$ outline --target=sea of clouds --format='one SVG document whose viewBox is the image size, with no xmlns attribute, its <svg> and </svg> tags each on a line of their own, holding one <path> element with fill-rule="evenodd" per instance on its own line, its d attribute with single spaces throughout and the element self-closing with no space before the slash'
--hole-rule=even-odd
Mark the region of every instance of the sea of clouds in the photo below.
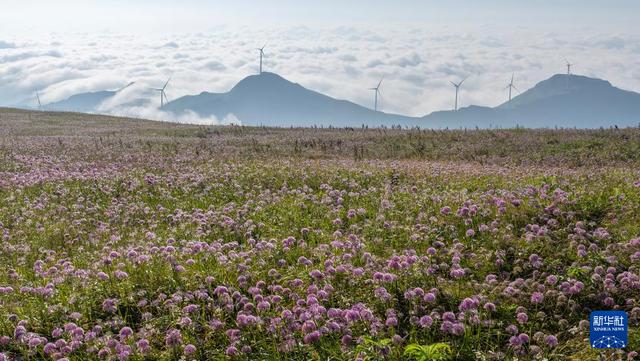
<svg viewBox="0 0 640 361">
<path fill-rule="evenodd" d="M 83 92 L 120 89 L 131 82 L 136 83 L 100 106 L 100 112 L 161 120 L 204 124 L 237 122 L 231 114 L 227 119 L 202 118 L 193 113 L 176 116 L 159 110 L 159 94 L 150 89 L 160 87 L 171 75 L 172 79 L 166 91 L 169 100 L 203 91 L 226 92 L 244 77 L 258 71 L 258 48 L 266 43 L 264 68 L 313 90 L 369 107 L 373 106 L 373 92 L 367 91 L 383 77 L 381 107 L 383 111 L 421 117 L 435 110 L 452 109 L 454 92 L 449 82 L 467 78 L 460 95 L 461 106 L 476 105 L 496 106 L 507 99 L 506 87 L 513 71 L 517 88 L 523 91 L 556 73 L 565 72 L 565 57 L 575 64 L 574 73 L 606 79 L 622 89 L 640 91 L 640 36 L 635 34 L 600 34 L 596 31 L 561 33 L 516 29 L 499 33 L 479 28 L 467 32 L 425 27 L 389 28 L 376 29 L 353 27 L 318 28 L 298 26 L 254 30 L 248 27 L 221 26 L 206 32 L 154 36 L 117 33 L 110 31 L 99 33 L 53 33 L 42 36 L 23 37 L 18 34 L 0 34 L 0 106 L 36 106 L 35 89 L 39 90 L 42 103 L 55 102 Z"/>
</svg>

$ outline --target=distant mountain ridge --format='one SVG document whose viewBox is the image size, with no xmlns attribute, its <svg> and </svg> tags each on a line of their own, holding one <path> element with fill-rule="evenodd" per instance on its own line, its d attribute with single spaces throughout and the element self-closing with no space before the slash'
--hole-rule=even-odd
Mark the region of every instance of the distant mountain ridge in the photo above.
<svg viewBox="0 0 640 361">
<path fill-rule="evenodd" d="M 413 117 L 375 111 L 349 101 L 336 99 L 291 82 L 276 74 L 266 73 L 246 77 L 226 93 L 203 92 L 197 95 L 184 96 L 166 104 L 161 110 L 178 115 L 187 112 L 193 112 L 203 117 L 215 116 L 220 120 L 232 115 L 245 125 L 288 126 L 342 126 L 358 127 L 364 124 L 371 127 L 396 125 L 427 128 L 493 128 L 497 127 L 508 128 L 519 126 L 532 128 L 549 127 L 567 127 L 588 128 L 607 127 L 615 125 L 620 127 L 637 126 L 640 122 L 640 94 L 616 88 L 609 81 L 577 75 L 557 74 L 514 97 L 511 102 L 506 102 L 495 107 L 475 106 L 464 107 L 456 111 L 437 111 L 422 117 Z M 58 110 L 88 112 L 98 112 L 100 105 L 119 91 L 101 91 L 75 95 L 63 101 L 46 105 L 47 110 Z"/>
<path fill-rule="evenodd" d="M 91 113 L 96 112 L 101 104 L 115 95 L 118 91 L 111 91 L 103 90 L 105 91 L 100 91 L 76 94 L 66 99 L 56 102 L 47 104 L 45 109 L 50 110 L 68 111 Z"/>
<path fill-rule="evenodd" d="M 622 127 L 637 126 L 640 122 L 640 94 L 616 88 L 609 81 L 577 75 L 557 74 L 515 97 L 510 101 L 493 108 L 471 106 L 458 111 L 434 112 L 422 118 L 425 123 L 438 124 L 446 123 L 451 127 L 477 126 L 482 128 L 493 127 L 510 127 L 521 126 L 533 128 L 548 127 L 566 127 L 589 128 L 607 127 L 615 125 Z"/>
<path fill-rule="evenodd" d="M 232 114 L 244 124 L 252 125 L 297 126 L 329 125 L 342 126 L 359 126 L 363 124 L 374 126 L 399 124 L 417 126 L 419 119 L 406 116 L 375 111 L 345 100 L 339 100 L 305 88 L 298 84 L 289 81 L 276 74 L 265 72 L 259 75 L 248 76 L 226 93 L 212 93 L 204 92 L 198 95 L 181 97 L 167 104 L 162 110 L 178 113 L 190 110 L 201 116 L 206 117 L 213 115 L 220 119 Z"/>
<path fill-rule="evenodd" d="M 51 103 L 45 105 L 45 110 L 62 111 L 82 112 L 87 113 L 98 113 L 101 105 L 106 101 L 112 98 L 123 90 L 131 86 L 136 83 L 132 82 L 127 85 L 117 90 L 106 90 L 91 92 L 81 93 L 73 95 L 63 100 Z M 134 100 L 129 104 L 141 104 L 141 100 Z"/>
</svg>

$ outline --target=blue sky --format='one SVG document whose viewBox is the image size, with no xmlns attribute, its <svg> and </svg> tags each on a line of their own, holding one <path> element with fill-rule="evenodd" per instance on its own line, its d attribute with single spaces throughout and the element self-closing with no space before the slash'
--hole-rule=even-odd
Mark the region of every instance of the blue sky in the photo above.
<svg viewBox="0 0 640 361">
<path fill-rule="evenodd" d="M 536 27 L 573 28 L 606 26 L 619 31 L 633 31 L 637 15 L 640 11 L 640 2 L 632 0 L 599 1 L 593 0 L 475 0 L 459 1 L 407 0 L 386 1 L 382 0 L 330 0 L 316 1 L 294 0 L 237 0 L 231 1 L 177 0 L 60 0 L 56 1 L 34 0 L 14 1 L 0 13 L 1 26 L 6 29 L 17 29 L 46 27 L 62 31 L 74 28 L 87 30 L 91 29 L 123 27 L 130 30 L 161 26 L 176 31 L 205 30 L 214 24 L 222 23 L 268 25 L 278 24 L 309 25 L 400 24 L 429 22 L 465 26 L 472 24 L 495 24 Z"/>
<path fill-rule="evenodd" d="M 593 0 L 519 1 L 490 0 L 480 1 L 358 0 L 354 1 L 250 0 L 219 1 L 119 0 L 70 0 L 46 1 L 23 0 L 13 2 L 0 13 L 0 105 L 34 105 L 34 89 L 38 89 L 44 102 L 54 102 L 80 92 L 116 89 L 132 81 L 139 85 L 139 97 L 153 96 L 143 90 L 165 82 L 168 76 L 174 76 L 167 92 L 170 99 L 203 91 L 225 92 L 244 77 L 257 72 L 258 60 L 255 48 L 267 42 L 265 68 L 311 89 L 371 107 L 373 98 L 366 89 L 374 86 L 383 75 L 381 110 L 411 115 L 421 115 L 452 107 L 454 94 L 449 82 L 469 77 L 460 93 L 460 105 L 498 105 L 505 100 L 507 83 L 514 72 L 517 87 L 523 91 L 556 73 L 565 72 L 565 57 L 575 63 L 574 71 L 579 74 L 605 79 L 624 89 L 640 91 L 640 28 L 636 24 L 640 1 L 623 0 L 606 2 Z M 143 116 L 151 117 L 154 109 L 135 109 Z"/>
</svg>

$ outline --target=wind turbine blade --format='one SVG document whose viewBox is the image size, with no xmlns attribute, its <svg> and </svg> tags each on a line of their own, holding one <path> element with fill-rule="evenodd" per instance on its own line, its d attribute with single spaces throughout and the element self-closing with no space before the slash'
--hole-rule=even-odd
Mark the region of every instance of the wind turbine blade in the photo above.
<svg viewBox="0 0 640 361">
<path fill-rule="evenodd" d="M 164 90 L 167 86 L 171 79 L 171 76 L 170 76 L 162 88 Z"/>
<path fill-rule="evenodd" d="M 377 88 L 380 88 L 381 84 L 384 79 L 384 75 L 379 82 L 377 86 Z"/>
<path fill-rule="evenodd" d="M 455 87 L 458 87 L 458 84 L 457 84 L 452 81 L 449 82 Z"/>
<path fill-rule="evenodd" d="M 458 85 L 459 86 L 461 86 L 467 79 L 468 78 L 464 78 Z"/>
</svg>

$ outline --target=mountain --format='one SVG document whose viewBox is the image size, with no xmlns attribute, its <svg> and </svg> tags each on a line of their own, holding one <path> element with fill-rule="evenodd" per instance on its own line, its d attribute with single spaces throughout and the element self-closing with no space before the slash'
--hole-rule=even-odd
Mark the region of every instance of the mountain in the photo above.
<svg viewBox="0 0 640 361">
<path fill-rule="evenodd" d="M 92 92 L 77 94 L 70 97 L 64 100 L 48 104 L 45 106 L 47 110 L 66 111 L 80 112 L 91 113 L 96 112 L 101 103 L 115 95 L 118 91 L 98 91 L 96 92 Z"/>
<path fill-rule="evenodd" d="M 47 104 L 45 106 L 46 110 L 61 111 L 81 112 L 88 113 L 94 113 L 99 112 L 99 108 L 101 104 L 110 99 L 120 92 L 135 84 L 133 81 L 124 87 L 117 90 L 106 90 L 76 94 L 66 99 L 60 101 Z M 138 99 L 136 102 L 141 103 Z"/>
<path fill-rule="evenodd" d="M 476 107 L 463 108 L 458 111 L 434 112 L 422 118 L 424 122 L 436 125 L 448 124 L 452 128 L 463 126 L 470 127 L 507 127 L 522 126 L 531 128 L 548 127 L 566 127 L 591 128 L 616 126 L 637 126 L 640 122 L 640 94 L 616 88 L 608 81 L 576 75 L 557 74 L 539 83 L 534 87 L 513 98 L 511 102 L 507 102 L 494 108 Z"/>
<path fill-rule="evenodd" d="M 245 125 L 293 126 L 303 126 L 324 125 L 361 127 L 362 123 L 371 126 L 390 125 L 404 125 L 415 126 L 419 124 L 419 119 L 400 115 L 377 112 L 348 101 L 335 99 L 311 90 L 307 89 L 300 85 L 289 81 L 276 74 L 265 72 L 259 75 L 250 76 L 242 80 L 227 93 L 212 93 L 204 92 L 198 95 L 185 96 L 168 103 L 163 110 L 179 114 L 186 111 L 192 111 L 203 117 L 215 116 L 222 119 L 232 114 Z"/>
<path fill-rule="evenodd" d="M 179 115 L 189 111 L 204 117 L 214 116 L 222 120 L 232 115 L 246 125 L 289 126 L 344 126 L 359 127 L 363 124 L 373 127 L 398 125 L 428 128 L 509 128 L 519 126 L 531 128 L 550 127 L 570 127 L 585 128 L 638 126 L 640 122 L 640 94 L 617 88 L 607 81 L 578 75 L 557 74 L 515 97 L 510 101 L 495 107 L 471 106 L 454 111 L 437 111 L 421 118 L 417 118 L 375 111 L 348 101 L 336 99 L 308 89 L 272 73 L 263 73 L 259 75 L 248 76 L 226 93 L 202 93 L 179 98 L 165 105 L 161 110 Z M 101 111 L 99 106 L 125 88 L 115 91 L 103 91 L 78 94 L 59 102 L 46 105 L 46 109 L 95 113 Z M 153 107 L 156 105 L 141 98 L 134 98 L 124 106 Z"/>
</svg>

